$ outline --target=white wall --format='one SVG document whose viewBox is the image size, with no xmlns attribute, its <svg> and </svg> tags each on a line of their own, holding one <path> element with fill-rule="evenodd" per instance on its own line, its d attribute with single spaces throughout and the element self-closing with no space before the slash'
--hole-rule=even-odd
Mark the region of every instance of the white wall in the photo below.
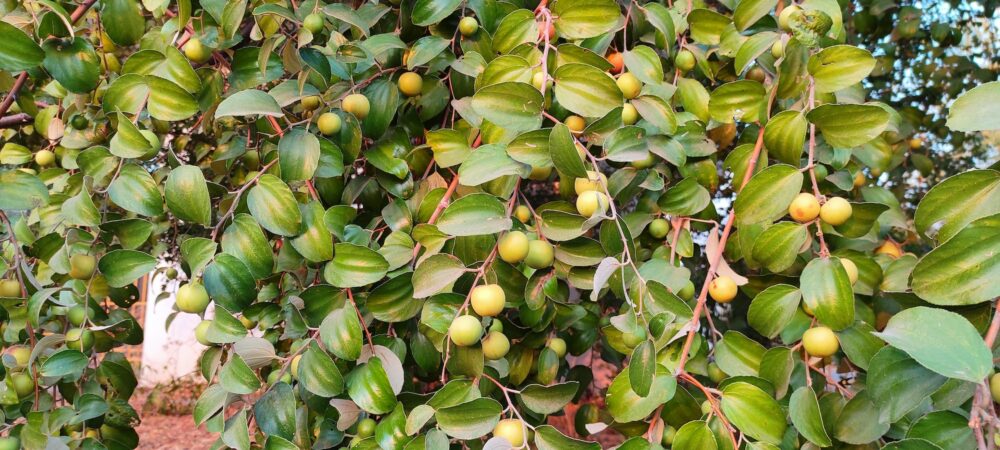
<svg viewBox="0 0 1000 450">
<path fill-rule="evenodd" d="M 167 281 L 161 272 L 156 272 L 151 277 L 148 287 L 144 326 L 144 340 L 139 380 L 140 386 L 151 386 L 190 374 L 198 369 L 198 359 L 205 347 L 198 343 L 194 336 L 194 329 L 201 320 L 196 314 L 178 313 L 167 330 L 166 323 L 168 318 L 173 311 L 174 295 L 180 284 L 179 280 Z M 163 292 L 168 294 L 157 300 Z"/>
</svg>

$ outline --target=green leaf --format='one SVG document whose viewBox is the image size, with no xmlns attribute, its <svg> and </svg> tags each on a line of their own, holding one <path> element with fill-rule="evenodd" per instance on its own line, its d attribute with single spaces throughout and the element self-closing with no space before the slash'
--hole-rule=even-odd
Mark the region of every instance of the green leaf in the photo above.
<svg viewBox="0 0 1000 450">
<path fill-rule="evenodd" d="M 101 225 L 101 216 L 99 211 L 94 203 L 90 193 L 86 187 L 82 187 L 79 193 L 75 196 L 63 202 L 61 212 L 67 224 L 97 227 Z"/>
<path fill-rule="evenodd" d="M 774 444 L 780 444 L 786 428 L 785 415 L 778 403 L 773 398 L 758 387 L 744 382 L 735 382 L 724 386 L 722 396 L 722 410 L 729 421 L 744 433 L 758 440 Z"/>
<path fill-rule="evenodd" d="M 256 186 L 249 190 L 247 205 L 254 218 L 267 230 L 273 233 L 284 236 L 293 236 L 298 235 L 302 219 L 297 203 L 288 185 L 274 175 L 264 174 L 258 180 Z"/>
<path fill-rule="evenodd" d="M 868 370 L 867 386 L 871 399 L 879 408 L 881 421 L 895 423 L 917 407 L 943 385 L 948 379 L 925 368 L 897 348 L 886 346 L 872 357 Z"/>
<path fill-rule="evenodd" d="M 477 90 L 487 86 L 504 82 L 513 82 L 530 83 L 532 76 L 530 63 L 525 59 L 519 56 L 509 55 L 503 55 L 494 59 L 488 63 L 480 75 L 476 79 L 476 88 Z"/>
<path fill-rule="evenodd" d="M 658 407 L 673 398 L 677 385 L 675 378 L 671 376 L 663 366 L 658 366 L 649 391 L 649 395 L 645 397 L 640 396 L 631 389 L 630 370 L 623 370 L 617 375 L 607 391 L 606 399 L 608 411 L 615 420 L 621 422 L 629 422 L 644 419 Z"/>
<path fill-rule="evenodd" d="M 641 117 L 653 125 L 657 127 L 658 131 L 668 134 L 675 134 L 677 127 L 677 120 L 673 108 L 665 101 L 659 97 L 651 95 L 643 95 L 632 100 L 631 103 L 635 108 Z"/>
<path fill-rule="evenodd" d="M 460 166 L 458 173 L 460 184 L 467 186 L 476 186 L 496 179 L 505 176 L 515 175 L 523 178 L 528 176 L 531 170 L 530 166 L 516 161 L 509 157 L 504 146 L 500 144 L 487 144 L 476 148 Z"/>
<path fill-rule="evenodd" d="M 210 224 L 212 215 L 210 198 L 205 178 L 199 166 L 183 165 L 172 170 L 164 186 L 164 194 L 167 206 L 178 219 L 206 225 Z"/>
<path fill-rule="evenodd" d="M 42 49 L 32 38 L 16 27 L 6 22 L 0 21 L 0 39 L 4 44 L 3 50 L 0 53 L 0 70 L 15 72 L 21 71 L 35 67 L 42 63 L 45 53 Z"/>
<path fill-rule="evenodd" d="M 101 23 L 106 33 L 115 44 L 122 46 L 129 46 L 139 42 L 145 31 L 145 22 L 140 4 L 137 0 L 102 0 Z"/>
<path fill-rule="evenodd" d="M 466 133 L 458 130 L 450 129 L 440 129 L 427 132 L 427 145 L 430 146 L 434 153 L 434 160 L 441 168 L 451 167 L 462 163 L 472 151 Z"/>
<path fill-rule="evenodd" d="M 656 350 L 652 341 L 645 340 L 634 349 L 629 362 L 628 368 L 630 384 L 632 391 L 641 397 L 645 397 L 649 395 L 651 386 L 654 378 L 657 365 L 656 358 Z"/>
<path fill-rule="evenodd" d="M 541 115 L 543 100 L 540 92 L 529 84 L 518 82 L 505 82 L 485 87 L 477 92 L 472 98 L 472 108 L 485 119 L 501 127 L 513 130 L 528 130 L 536 128 L 541 125 Z"/>
<path fill-rule="evenodd" d="M 797 389 L 789 399 L 789 415 L 796 430 L 810 441 L 820 447 L 831 447 L 832 442 L 826 430 L 817 397 L 811 388 L 806 385 Z"/>
<path fill-rule="evenodd" d="M 922 417 L 911 425 L 906 436 L 909 439 L 916 439 L 923 440 L 944 449 L 976 448 L 976 443 L 972 428 L 968 426 L 968 417 L 954 411 L 934 411 Z"/>
<path fill-rule="evenodd" d="M 336 243 L 334 251 L 334 258 L 324 268 L 324 279 L 334 286 L 342 288 L 351 288 L 365 286 L 381 280 L 386 274 L 388 270 L 388 263 L 383 256 L 377 252 L 366 247 L 348 243 Z"/>
<path fill-rule="evenodd" d="M 413 298 L 426 298 L 441 292 L 460 278 L 466 271 L 466 266 L 461 260 L 452 255 L 441 253 L 430 256 L 416 267 L 413 276 Z"/>
<path fill-rule="evenodd" d="M 272 437 L 276 436 L 288 440 L 294 439 L 296 419 L 295 410 L 295 397 L 292 389 L 287 383 L 279 382 L 264 394 L 254 405 L 254 412 L 255 420 L 261 432 Z"/>
<path fill-rule="evenodd" d="M 104 255 L 100 260 L 98 264 L 98 268 L 105 277 L 108 284 L 113 287 L 122 287 L 131 284 L 144 275 L 152 271 L 156 267 L 157 259 L 144 252 L 132 250 L 114 250 Z"/>
<path fill-rule="evenodd" d="M 587 172 L 585 164 L 578 151 L 571 133 L 569 129 L 564 124 L 560 123 L 554 126 L 549 136 L 548 146 L 552 163 L 558 171 L 568 177 L 579 178 L 583 178 L 587 177 Z"/>
<path fill-rule="evenodd" d="M 788 165 L 778 164 L 767 168 L 753 175 L 737 196 L 734 206 L 737 221 L 742 224 L 753 224 L 773 221 L 787 214 L 788 207 L 799 192 L 803 182 L 803 174 L 795 167 Z"/>
<path fill-rule="evenodd" d="M 850 45 L 835 45 L 826 48 L 810 57 L 808 64 L 808 70 L 814 79 L 816 92 L 821 93 L 835 92 L 859 83 L 869 75 L 876 64 L 875 58 L 865 49 Z"/>
<path fill-rule="evenodd" d="M 764 144 L 770 154 L 780 161 L 795 166 L 799 166 L 803 150 L 803 145 L 805 141 L 808 123 L 801 111 L 787 110 L 781 112 L 770 118 L 765 127 Z"/>
<path fill-rule="evenodd" d="M 646 84 L 658 84 L 662 82 L 664 78 L 664 71 L 659 57 L 653 49 L 644 45 L 640 45 L 623 52 L 623 60 L 630 73 L 634 74 L 640 81 Z"/>
<path fill-rule="evenodd" d="M 441 430 L 450 436 L 457 439 L 477 439 L 491 432 L 500 419 L 502 408 L 498 402 L 489 398 L 479 398 L 459 405 L 438 409 L 435 413 L 435 418 Z"/>
<path fill-rule="evenodd" d="M 922 257 L 913 270 L 911 286 L 915 294 L 932 304 L 949 306 L 978 304 L 992 300 L 1000 295 L 1000 284 L 993 282 L 1000 274 L 1000 258 L 996 257 L 1000 249 L 1000 213 L 974 221 L 941 245 Z"/>
<path fill-rule="evenodd" d="M 722 339 L 718 341 L 715 351 L 716 362 L 725 373 L 732 375 L 757 376 L 765 350 L 762 345 L 737 331 L 727 331 Z"/>
<path fill-rule="evenodd" d="M 618 25 L 621 14 L 618 4 L 611 0 L 556 0 L 551 3 L 550 8 L 555 20 L 554 25 L 559 36 L 570 40 L 590 38 L 610 31 Z"/>
<path fill-rule="evenodd" d="M 775 284 L 757 294 L 752 301 L 747 314 L 747 320 L 750 326 L 765 336 L 772 338 L 777 337 L 791 321 L 797 311 L 801 297 L 801 293 L 796 287 L 785 284 Z"/>
<path fill-rule="evenodd" d="M 324 220 L 325 212 L 319 201 L 313 201 L 307 204 L 299 204 L 302 219 L 301 233 L 290 241 L 292 245 L 305 259 L 314 262 L 329 261 L 334 255 L 334 248 L 332 236 L 328 229 Z"/>
<path fill-rule="evenodd" d="M 732 123 L 737 121 L 748 122 L 756 121 L 765 102 L 765 88 L 761 83 L 751 80 L 741 80 L 724 84 L 712 92 L 709 102 L 709 113 L 714 120 L 723 123 Z"/>
<path fill-rule="evenodd" d="M 779 40 L 780 36 L 776 33 L 772 32 L 758 32 L 744 42 L 736 53 L 735 62 L 735 68 L 737 72 L 741 74 L 749 68 L 754 62 L 759 57 L 772 48 L 775 42 Z M 754 3 L 747 0 L 747 2 L 741 2 L 741 6 L 746 3 Z M 773 2 L 772 0 L 763 0 Z"/>
<path fill-rule="evenodd" d="M 775 8 L 778 0 L 741 0 L 737 5 L 733 13 L 733 23 L 738 31 L 744 31 L 766 15 Z"/>
<path fill-rule="evenodd" d="M 122 158 L 146 158 L 154 150 L 151 143 L 141 132 L 137 126 L 127 119 L 125 115 L 117 112 L 118 126 L 117 131 L 111 140 L 110 149 L 111 153 Z"/>
<path fill-rule="evenodd" d="M 277 102 L 272 96 L 263 91 L 253 89 L 249 89 L 234 93 L 221 102 L 218 106 L 215 113 L 215 117 L 262 115 L 278 117 L 285 116 Z"/>
<path fill-rule="evenodd" d="M 257 222 L 249 214 L 237 214 L 230 225 L 226 229 L 222 236 L 221 243 L 223 252 L 233 255 L 245 264 L 250 273 L 257 279 L 264 279 L 272 273 L 274 266 L 274 262 L 270 244 Z M 211 252 L 214 256 L 214 243 Z"/>
<path fill-rule="evenodd" d="M 673 443 L 673 448 L 689 450 L 718 450 L 718 444 L 715 436 L 708 424 L 701 420 L 694 420 L 684 424 L 678 430 Z"/>
<path fill-rule="evenodd" d="M 493 49 L 501 54 L 505 54 L 510 52 L 522 44 L 527 43 L 534 43 L 539 36 L 539 28 L 533 12 L 526 9 L 518 9 L 508 14 L 502 19 L 493 35 Z"/>
<path fill-rule="evenodd" d="M 614 79 L 601 70 L 589 65 L 577 63 L 571 63 L 560 66 L 553 74 L 555 81 L 554 91 L 556 100 L 566 109 L 584 117 L 602 117 L 622 105 L 624 98 Z"/>
<path fill-rule="evenodd" d="M 217 306 L 215 310 L 215 318 L 211 321 L 206 334 L 206 339 L 210 342 L 220 344 L 228 344 L 237 342 L 245 338 L 247 334 L 246 327 L 225 308 L 221 306 Z"/>
<path fill-rule="evenodd" d="M 359 365 L 349 373 L 345 380 L 349 397 L 363 410 L 371 414 L 385 414 L 392 411 L 397 403 L 395 395 L 380 358 L 371 358 L 365 363 Z"/>
<path fill-rule="evenodd" d="M 190 238 L 183 241 L 180 246 L 181 254 L 184 262 L 186 262 L 190 268 L 192 274 L 197 274 L 211 261 L 215 254 L 217 246 L 215 242 L 209 239 L 203 238 Z"/>
<path fill-rule="evenodd" d="M 568 437 L 564 435 L 557 429 L 550 425 L 542 425 L 534 429 L 534 440 L 535 444 L 539 450 L 600 450 L 600 443 L 579 440 Z"/>
<path fill-rule="evenodd" d="M 227 392 L 244 395 L 253 393 L 261 387 L 261 382 L 242 358 L 238 355 L 232 354 L 229 361 L 223 366 L 219 374 L 219 381 L 221 385 Z"/>
<path fill-rule="evenodd" d="M 138 165 L 131 163 L 123 165 L 118 175 L 110 185 L 108 190 L 109 198 L 117 205 L 124 209 L 146 216 L 156 216 L 163 213 L 163 200 L 156 182 L 146 170 Z"/>
<path fill-rule="evenodd" d="M 48 204 L 49 200 L 48 190 L 43 182 L 37 176 L 16 170 L 0 172 L 0 210 L 30 210 Z"/>
<path fill-rule="evenodd" d="M 698 182 L 696 178 L 691 177 L 684 179 L 677 184 L 667 189 L 657 202 L 663 213 L 679 216 L 694 216 L 706 208 L 711 202 L 711 194 Z"/>
<path fill-rule="evenodd" d="M 39 375 L 47 377 L 59 378 L 75 374 L 79 375 L 88 365 L 89 358 L 79 351 L 70 349 L 63 349 L 54 353 L 43 362 L 39 370 Z"/>
<path fill-rule="evenodd" d="M 437 228 L 442 232 L 454 236 L 473 236 L 493 234 L 508 230 L 512 225 L 512 220 L 507 216 L 506 207 L 494 196 L 482 193 L 476 193 L 463 196 L 449 205 L 440 216 L 436 224 Z"/>
<path fill-rule="evenodd" d="M 320 144 L 316 136 L 300 128 L 295 128 L 285 133 L 280 139 L 278 144 L 279 162 L 282 178 L 287 181 L 298 181 L 311 179 L 318 165 L 320 157 Z"/>
<path fill-rule="evenodd" d="M 948 240 L 976 219 L 1000 213 L 1000 172 L 993 170 L 972 170 L 947 178 L 931 188 L 920 201 L 914 216 L 914 223 L 916 230 L 926 237 L 942 243 Z"/>
<path fill-rule="evenodd" d="M 723 32 L 732 24 L 732 20 L 728 17 L 712 10 L 704 8 L 697 8 L 690 11 L 687 18 L 690 34 L 693 40 L 708 45 L 716 45 L 720 43 Z"/>
<path fill-rule="evenodd" d="M 355 311 L 351 308 L 346 307 L 335 310 L 324 318 L 319 328 L 320 338 L 324 346 L 337 357 L 349 361 L 355 361 L 360 357 L 362 344 L 362 326 Z"/>
<path fill-rule="evenodd" d="M 149 97 L 147 108 L 150 115 L 156 119 L 168 121 L 177 121 L 187 119 L 199 111 L 198 104 L 195 99 L 180 86 L 171 81 L 154 76 L 147 76 L 145 80 L 149 87 Z"/>
<path fill-rule="evenodd" d="M 322 397 L 333 397 L 344 391 L 344 380 L 332 358 L 315 345 L 311 345 L 303 354 L 297 368 L 298 370 L 297 376 L 299 381 L 309 392 Z"/>
<path fill-rule="evenodd" d="M 953 131 L 966 132 L 984 131 L 1000 129 L 1000 81 L 994 81 L 979 85 L 963 93 L 950 105 L 946 126 Z"/>
<path fill-rule="evenodd" d="M 821 323 L 835 330 L 840 330 L 851 326 L 854 322 L 855 305 L 853 289 L 846 271 L 838 257 L 820 257 L 810 261 L 802 272 L 801 279 L 801 289 L 803 300 L 808 307 L 813 311 L 817 320 Z"/>
<path fill-rule="evenodd" d="M 437 36 L 426 36 L 417 40 L 411 48 L 409 57 L 406 64 L 407 68 L 411 70 L 416 67 L 426 64 L 446 50 L 450 44 L 450 40 Z"/>
<path fill-rule="evenodd" d="M 405 273 L 389 280 L 370 292 L 367 301 L 367 307 L 372 316 L 379 321 L 390 323 L 406 321 L 416 316 L 423 306 L 423 302 L 415 299 L 413 292 L 412 278 L 410 273 Z"/>
<path fill-rule="evenodd" d="M 204 273 L 204 285 L 207 291 L 217 304 L 231 311 L 240 312 L 252 303 L 256 296 L 256 281 L 244 263 L 234 256 L 224 253 L 217 255 L 214 261 L 206 269 Z"/>
<path fill-rule="evenodd" d="M 877 406 L 873 403 L 867 390 L 859 392 L 843 406 L 836 423 L 833 428 L 835 438 L 840 441 L 851 444 L 860 445 L 875 441 L 887 432 L 891 426 L 887 423 L 879 420 Z"/>
<path fill-rule="evenodd" d="M 809 232 L 806 226 L 795 222 L 778 222 L 765 230 L 757 236 L 751 251 L 753 259 L 770 271 L 776 273 L 784 271 L 793 265 L 797 257 L 809 239 Z"/>
<path fill-rule="evenodd" d="M 905 352 L 924 367 L 944 376 L 978 383 L 987 376 L 992 368 L 992 358 L 991 353 L 974 327 L 963 317 L 955 313 L 941 309 L 920 306 L 902 310 L 891 318 L 883 331 L 874 334 L 891 345 Z"/>
<path fill-rule="evenodd" d="M 562 410 L 574 397 L 577 393 L 581 383 L 574 381 L 561 383 L 545 386 L 536 384 L 528 385 L 521 389 L 520 396 L 523 403 L 530 410 L 536 413 L 545 415 L 555 413 Z"/>
<path fill-rule="evenodd" d="M 806 118 L 818 127 L 827 143 L 838 148 L 847 148 L 856 147 L 869 142 L 881 134 L 889 124 L 889 113 L 883 108 L 873 105 L 839 104 L 825 104 L 815 108 L 807 113 Z"/>
<path fill-rule="evenodd" d="M 65 88 L 71 92 L 82 94 L 88 93 L 97 87 L 100 81 L 100 61 L 90 42 L 86 38 L 78 37 L 71 40 L 52 38 L 45 41 L 41 46 L 45 53 L 43 65 L 48 72 Z"/>
<path fill-rule="evenodd" d="M 461 0 L 417 0 L 413 6 L 411 13 L 411 19 L 414 25 L 423 27 L 437 23 L 452 14 L 458 7 L 462 3 Z"/>
</svg>

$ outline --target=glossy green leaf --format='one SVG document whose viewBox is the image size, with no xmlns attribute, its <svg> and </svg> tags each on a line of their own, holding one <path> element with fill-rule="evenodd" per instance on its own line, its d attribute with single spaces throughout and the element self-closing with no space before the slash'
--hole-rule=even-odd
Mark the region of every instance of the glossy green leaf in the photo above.
<svg viewBox="0 0 1000 450">
<path fill-rule="evenodd" d="M 335 286 L 343 288 L 350 288 L 363 286 L 377 282 L 384 277 L 388 269 L 388 264 L 383 256 L 377 252 L 366 247 L 348 243 L 336 243 L 334 251 L 334 258 L 325 266 L 323 274 L 326 281 Z"/>
<path fill-rule="evenodd" d="M 1000 213 L 1000 172 L 993 170 L 972 170 L 948 178 L 931 188 L 921 199 L 914 216 L 914 225 L 921 234 L 942 243 L 954 236 L 967 225 L 976 219 Z"/>
<path fill-rule="evenodd" d="M 753 224 L 773 221 L 785 215 L 791 202 L 799 192 L 803 181 L 803 174 L 795 167 L 787 165 L 773 165 L 753 175 L 737 196 L 734 206 L 737 221 L 742 224 Z"/>
<path fill-rule="evenodd" d="M 247 201 L 248 208 L 253 216 L 263 228 L 273 233 L 284 236 L 296 236 L 299 232 L 302 218 L 294 197 L 289 187 L 279 178 L 269 174 L 264 174 L 257 180 L 257 185 L 249 190 Z"/>
<path fill-rule="evenodd" d="M 624 98 L 622 93 L 613 79 L 606 73 L 592 66 L 576 63 L 561 65 L 553 74 L 555 81 L 554 93 L 557 101 L 568 110 L 584 117 L 602 117 L 614 109 L 622 105 Z"/>
<path fill-rule="evenodd" d="M 776 400 L 759 388 L 751 384 L 742 382 L 735 382 L 724 386 L 722 396 L 721 407 L 728 420 L 744 433 L 758 440 L 774 444 L 781 443 L 786 426 L 785 414 Z"/>
<path fill-rule="evenodd" d="M 435 412 L 435 418 L 441 430 L 450 436 L 457 439 L 476 439 L 490 432 L 499 421 L 502 408 L 498 402 L 489 398 L 480 398 L 468 402 L 445 408 L 440 409 Z"/>
<path fill-rule="evenodd" d="M 968 132 L 992 130 L 1000 129 L 1000 89 L 1000 82 L 995 81 L 979 85 L 963 93 L 950 105 L 946 126 L 954 131 Z"/>
<path fill-rule="evenodd" d="M 444 210 L 436 224 L 440 231 L 453 236 L 473 236 L 497 233 L 509 229 L 512 224 L 511 220 L 507 215 L 505 206 L 495 197 L 488 194 L 477 193 L 464 196 L 454 201 Z"/>
<path fill-rule="evenodd" d="M 872 140 L 884 131 L 888 125 L 889 113 L 883 108 L 873 105 L 835 104 L 824 104 L 808 112 L 806 116 L 809 121 L 817 126 L 827 143 L 835 147 L 848 148 L 859 146 Z"/>
<path fill-rule="evenodd" d="M 200 168 L 189 165 L 183 165 L 172 170 L 165 184 L 164 193 L 167 207 L 179 219 L 205 225 L 210 224 L 212 215 L 210 198 L 205 178 Z"/>
<path fill-rule="evenodd" d="M 131 284 L 141 277 L 151 272 L 156 265 L 157 260 L 148 254 L 140 251 L 132 250 L 114 250 L 104 255 L 98 263 L 98 267 L 102 274 L 104 274 L 108 284 L 113 287 L 122 287 Z"/>
<path fill-rule="evenodd" d="M 846 271 L 838 258 L 834 257 L 824 258 L 812 259 L 806 266 L 801 275 L 801 289 L 803 300 L 808 307 L 813 311 L 817 320 L 821 323 L 835 330 L 840 330 L 850 326 L 854 323 L 855 303 L 853 290 Z"/>
<path fill-rule="evenodd" d="M 892 346 L 906 352 L 909 356 L 928 369 L 946 377 L 978 382 L 985 378 L 992 368 L 992 358 L 989 350 L 973 326 L 963 317 L 955 313 L 941 309 L 918 306 L 900 311 L 890 319 L 884 330 L 874 334 Z"/>
<path fill-rule="evenodd" d="M 792 395 L 789 402 L 789 415 L 796 430 L 811 442 L 821 447 L 831 447 L 832 442 L 826 430 L 818 401 L 815 393 L 808 387 L 799 387 Z"/>
<path fill-rule="evenodd" d="M 45 53 L 37 43 L 22 31 L 16 27 L 6 22 L 0 22 L 0 41 L 4 42 L 4 49 L 0 53 L 0 70 L 15 72 L 37 67 L 44 59 Z"/>
<path fill-rule="evenodd" d="M 631 389 L 630 371 L 626 370 L 619 373 L 609 387 L 606 398 L 608 411 L 616 421 L 627 422 L 644 419 L 658 407 L 673 398 L 677 385 L 676 380 L 662 366 L 658 366 L 649 391 L 649 395 L 645 397 L 640 396 Z"/>
</svg>

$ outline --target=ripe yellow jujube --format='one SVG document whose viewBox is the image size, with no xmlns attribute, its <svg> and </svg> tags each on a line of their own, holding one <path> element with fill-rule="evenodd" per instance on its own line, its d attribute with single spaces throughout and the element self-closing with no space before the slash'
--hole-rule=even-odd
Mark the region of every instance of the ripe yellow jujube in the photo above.
<svg viewBox="0 0 1000 450">
<path fill-rule="evenodd" d="M 839 348 L 839 342 L 837 337 L 833 331 L 829 328 L 824 326 L 819 326 L 808 329 L 803 335 L 802 340 L 803 346 L 809 355 L 820 357 L 827 357 L 836 353 Z"/>
<path fill-rule="evenodd" d="M 498 315 L 503 311 L 505 304 L 505 294 L 502 288 L 496 284 L 486 284 L 484 285 L 476 286 L 472 291 L 470 295 L 470 300 L 473 310 L 479 315 L 483 317 L 492 317 Z"/>
<path fill-rule="evenodd" d="M 842 224 L 849 220 L 853 212 L 851 204 L 843 198 L 839 197 L 831 197 L 822 206 L 820 212 L 820 216 L 823 222 L 833 226 L 837 226 Z"/>
<path fill-rule="evenodd" d="M 794 199 L 788 207 L 788 213 L 796 222 L 803 223 L 814 220 L 819 215 L 821 207 L 818 201 L 814 195 L 810 193 L 799 193 Z"/>
<path fill-rule="evenodd" d="M 736 297 L 738 289 L 734 281 L 728 276 L 723 275 L 715 278 L 709 285 L 709 293 L 713 300 L 720 303 L 727 303 L 731 301 Z"/>
</svg>

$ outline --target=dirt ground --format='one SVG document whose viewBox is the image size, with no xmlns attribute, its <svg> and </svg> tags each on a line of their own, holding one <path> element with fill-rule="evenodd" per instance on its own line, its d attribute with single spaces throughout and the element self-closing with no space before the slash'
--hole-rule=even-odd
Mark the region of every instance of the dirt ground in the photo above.
<svg viewBox="0 0 1000 450">
<path fill-rule="evenodd" d="M 209 449 L 218 436 L 208 433 L 204 428 L 194 429 L 194 421 L 192 416 L 146 415 L 137 430 L 140 437 L 139 449 L 158 450 Z"/>
</svg>

